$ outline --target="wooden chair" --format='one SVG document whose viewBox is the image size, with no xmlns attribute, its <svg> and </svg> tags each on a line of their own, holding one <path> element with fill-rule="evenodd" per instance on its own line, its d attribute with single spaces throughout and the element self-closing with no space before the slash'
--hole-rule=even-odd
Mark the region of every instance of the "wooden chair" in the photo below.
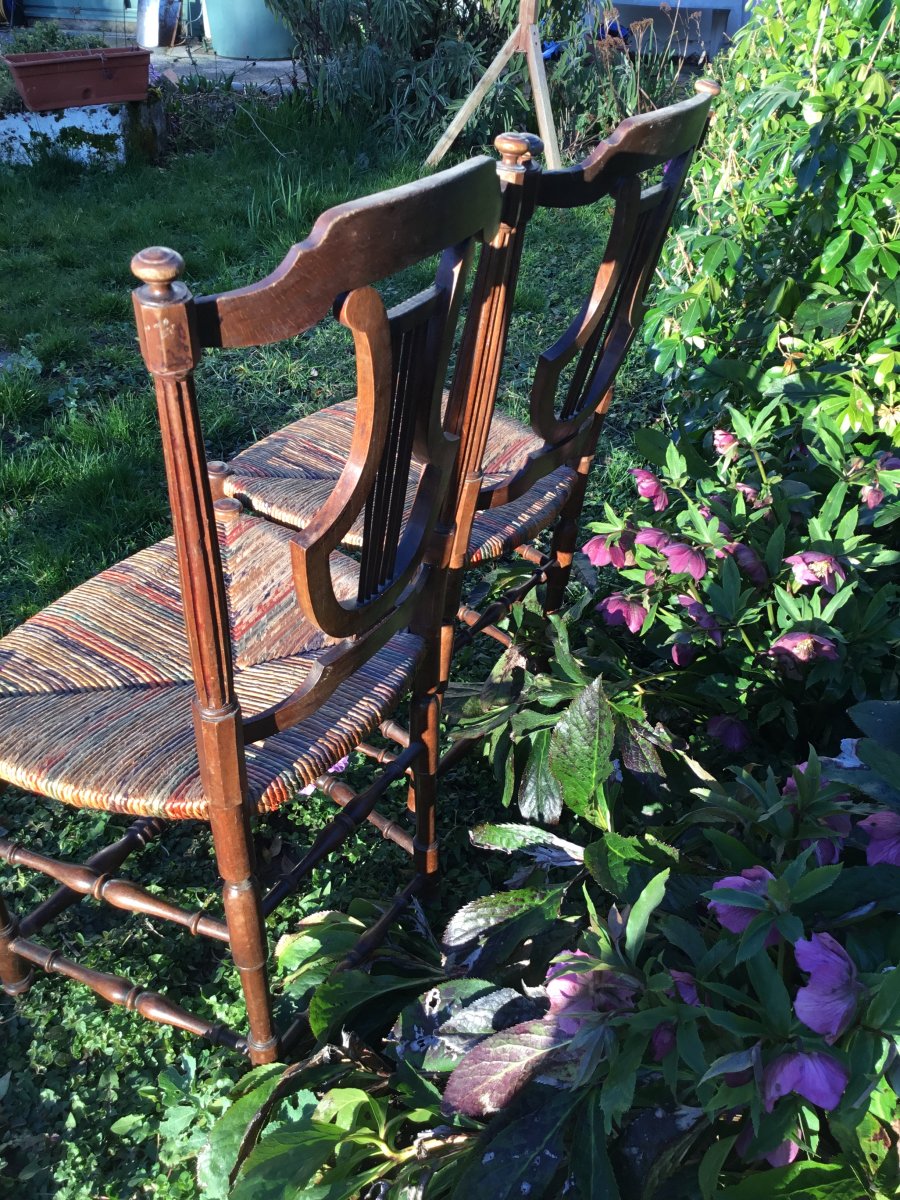
<svg viewBox="0 0 900 1200">
<path fill-rule="evenodd" d="M 437 868 L 435 781 L 437 765 L 438 637 L 457 497 L 450 492 L 456 443 L 441 425 L 441 395 L 465 278 L 477 241 L 497 237 L 500 195 L 494 161 L 483 157 L 424 181 L 329 210 L 273 274 L 247 288 L 195 300 L 178 277 L 184 264 L 174 251 L 155 247 L 137 254 L 131 266 L 143 284 L 133 295 L 141 349 L 156 386 L 174 534 L 75 589 L 0 641 L 0 781 L 70 804 L 138 817 L 122 838 L 81 865 L 60 861 L 0 838 L 0 859 L 48 875 L 61 885 L 49 900 L 18 921 L 0 898 L 0 983 L 11 996 L 28 990 L 33 964 L 79 981 L 114 1003 L 246 1052 L 255 1064 L 276 1061 L 290 1038 L 275 1029 L 268 979 L 265 917 L 367 818 L 413 856 L 414 878 L 348 960 L 362 960 L 404 902 L 433 882 Z M 236 499 L 212 499 L 192 376 L 205 348 L 253 346 L 296 335 L 324 319 L 331 307 L 354 341 L 359 394 L 343 466 L 324 504 L 299 534 L 246 511 Z M 93 971 L 32 939 L 44 925 L 85 896 L 176 924 L 228 946 L 240 976 L 250 1024 L 248 1036 L 211 1023 L 120 976 Z M 169 820 L 208 821 L 222 880 L 224 917 L 186 910 L 115 874 L 130 853 L 163 833 Z M 295 869 L 262 898 L 255 874 L 251 819 L 290 801 L 314 781 L 343 807 Z M 326 770 L 386 720 L 411 687 L 409 734 L 397 730 L 398 753 L 373 752 L 386 764 L 372 786 L 356 795 Z M 373 283 L 440 254 L 434 285 L 388 311 Z M 388 784 L 409 774 L 416 815 L 414 837 L 374 811 Z M 356 559 L 336 549 L 357 520 L 363 528 Z"/>
<path fill-rule="evenodd" d="M 718 84 L 700 79 L 694 97 L 664 109 L 627 119 L 578 166 L 540 174 L 533 163 L 505 173 L 504 247 L 485 247 L 474 286 L 482 304 L 480 333 L 467 329 L 472 344 L 454 376 L 446 425 L 461 437 L 459 469 L 470 483 L 481 473 L 478 495 L 456 515 L 458 535 L 468 541 L 452 565 L 447 595 L 451 605 L 442 630 L 442 678 L 449 678 L 454 623 L 465 568 L 518 551 L 535 565 L 533 576 L 480 613 L 463 606 L 457 613 L 466 626 L 455 644 L 481 632 L 509 641 L 493 622 L 539 583 L 546 583 L 545 609 L 552 612 L 561 603 L 575 550 L 588 475 L 619 367 L 639 328 L 651 279 L 690 163 L 703 134 Z M 494 407 L 525 229 L 534 206 L 568 209 L 613 201 L 612 225 L 591 292 L 562 336 L 538 358 L 531 395 L 531 425 L 524 426 Z M 353 425 L 356 402 L 350 399 L 287 426 L 224 463 L 211 464 L 214 493 L 234 497 L 290 526 L 302 528 L 330 492 Z M 542 554 L 530 545 L 537 533 L 555 524 L 550 554 Z M 346 531 L 346 545 L 358 545 L 364 531 L 360 523 Z M 534 157 L 541 151 L 540 140 L 525 135 Z M 571 380 L 562 390 L 559 383 L 566 368 L 571 369 Z M 663 177 L 644 184 L 655 171 Z"/>
</svg>

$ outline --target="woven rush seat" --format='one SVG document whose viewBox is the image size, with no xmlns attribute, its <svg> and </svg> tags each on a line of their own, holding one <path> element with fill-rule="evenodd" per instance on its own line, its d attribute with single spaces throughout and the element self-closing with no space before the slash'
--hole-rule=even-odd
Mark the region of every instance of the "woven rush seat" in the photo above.
<svg viewBox="0 0 900 1200">
<path fill-rule="evenodd" d="M 21 787 L 75 806 L 143 816 L 207 819 L 207 803 L 201 788 L 191 707 L 194 692 L 173 538 L 169 538 L 114 566 L 60 599 L 0 641 L 0 776 Z M 334 642 L 304 620 L 294 599 L 287 531 L 243 514 L 235 520 L 218 523 L 234 650 L 235 687 L 244 717 L 249 719 L 288 696 L 304 682 L 319 652 Z M 245 749 L 250 802 L 259 811 L 272 810 L 292 798 L 362 740 L 398 705 L 422 648 L 422 640 L 406 632 L 397 634 L 306 721 Z M 355 593 L 356 563 L 334 554 L 331 566 L 339 597 Z"/>
<path fill-rule="evenodd" d="M 237 498 L 256 511 L 295 528 L 303 528 L 317 512 L 333 488 L 348 455 L 356 410 L 355 400 L 344 401 L 288 425 L 236 455 L 228 465 L 231 473 L 224 478 L 225 495 Z M 514 502 L 476 514 L 469 541 L 468 558 L 474 564 L 502 556 L 531 539 L 544 528 L 553 523 L 573 491 L 577 478 L 575 471 L 564 465 L 548 475 Z M 542 444 L 530 428 L 495 409 L 484 458 L 485 484 L 498 483 L 521 467 Z M 363 539 L 363 517 L 358 518 L 343 540 L 348 547 L 360 547 Z M 415 461 L 408 491 L 407 509 L 418 479 Z"/>
</svg>

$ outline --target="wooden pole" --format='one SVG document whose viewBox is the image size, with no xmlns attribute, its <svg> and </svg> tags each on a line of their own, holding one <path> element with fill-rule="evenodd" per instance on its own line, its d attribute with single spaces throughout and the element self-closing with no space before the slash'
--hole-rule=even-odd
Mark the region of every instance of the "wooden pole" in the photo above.
<svg viewBox="0 0 900 1200">
<path fill-rule="evenodd" d="M 434 167 L 440 162 L 496 82 L 514 54 L 520 53 L 525 55 L 534 98 L 539 130 L 544 144 L 546 163 L 549 168 L 555 170 L 560 168 L 561 162 L 542 54 L 538 23 L 539 0 L 521 0 L 518 22 L 513 32 L 464 103 L 425 161 L 425 166 Z"/>
</svg>

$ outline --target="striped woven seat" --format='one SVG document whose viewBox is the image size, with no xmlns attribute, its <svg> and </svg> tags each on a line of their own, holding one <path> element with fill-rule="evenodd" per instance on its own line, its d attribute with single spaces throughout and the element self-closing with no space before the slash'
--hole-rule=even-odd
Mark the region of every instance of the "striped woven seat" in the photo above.
<svg viewBox="0 0 900 1200">
<path fill-rule="evenodd" d="M 231 473 L 224 480 L 225 494 L 239 499 L 256 511 L 296 528 L 304 528 L 333 489 L 348 455 L 356 409 L 355 400 L 347 400 L 292 423 L 238 454 L 229 464 Z M 512 503 L 476 515 L 469 541 L 468 556 L 472 564 L 498 558 L 528 541 L 554 521 L 571 494 L 577 478 L 573 469 L 561 466 Z M 486 484 L 498 483 L 521 467 L 529 455 L 543 444 L 529 428 L 495 409 L 483 464 Z M 360 547 L 363 539 L 363 520 L 360 516 L 344 538 L 345 546 Z M 418 477 L 414 463 L 407 498 L 411 499 Z"/>
<path fill-rule="evenodd" d="M 191 707 L 194 692 L 174 545 L 171 537 L 112 567 L 63 597 L 0 641 L 0 776 L 20 787 L 76 806 L 144 816 L 207 819 L 207 801 L 201 788 Z M 235 684 L 244 717 L 251 718 L 291 694 L 304 682 L 320 651 L 334 642 L 302 619 L 294 597 L 287 532 L 254 517 L 242 516 L 219 527 L 234 652 Z M 407 688 L 422 647 L 420 638 L 401 632 L 333 694 L 312 718 L 246 749 L 249 798 L 258 811 L 274 810 L 350 751 L 394 709 Z M 331 567 L 340 598 L 355 594 L 356 563 L 335 554 Z"/>
</svg>

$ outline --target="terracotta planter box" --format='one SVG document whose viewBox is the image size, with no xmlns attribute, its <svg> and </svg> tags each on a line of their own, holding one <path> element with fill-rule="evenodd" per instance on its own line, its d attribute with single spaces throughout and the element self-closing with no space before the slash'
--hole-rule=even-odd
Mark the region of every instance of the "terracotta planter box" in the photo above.
<svg viewBox="0 0 900 1200">
<path fill-rule="evenodd" d="M 145 100 L 148 91 L 150 51 L 136 47 L 130 48 L 107 48 L 8 55 L 3 60 L 9 68 L 18 91 L 29 110 L 35 112 L 91 105 Z"/>
</svg>

